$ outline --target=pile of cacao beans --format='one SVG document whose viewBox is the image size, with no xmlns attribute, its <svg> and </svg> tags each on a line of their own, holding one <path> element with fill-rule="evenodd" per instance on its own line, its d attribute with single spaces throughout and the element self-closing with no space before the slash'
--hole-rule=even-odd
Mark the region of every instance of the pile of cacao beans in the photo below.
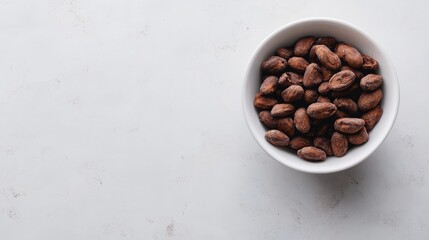
<svg viewBox="0 0 429 240">
<path fill-rule="evenodd" d="M 369 133 L 381 118 L 383 111 L 379 104 L 383 96 L 382 87 L 383 79 L 378 73 L 379 66 L 377 61 L 369 55 L 365 55 L 353 46 L 343 42 L 338 42 L 334 37 L 322 37 L 306 36 L 297 40 L 293 46 L 283 47 L 276 50 L 275 55 L 271 56 L 261 63 L 262 83 L 259 90 L 254 99 L 254 105 L 259 111 L 259 120 L 268 128 L 264 138 L 270 143 L 279 147 L 288 147 L 296 151 L 301 158 L 313 162 L 326 160 L 327 156 L 343 157 L 350 147 L 365 144 L 369 139 Z"/>
</svg>

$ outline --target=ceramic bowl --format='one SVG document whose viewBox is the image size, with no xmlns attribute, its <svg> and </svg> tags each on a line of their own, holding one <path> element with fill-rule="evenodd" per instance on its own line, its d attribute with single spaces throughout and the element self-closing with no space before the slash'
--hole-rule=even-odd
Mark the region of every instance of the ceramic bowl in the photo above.
<svg viewBox="0 0 429 240">
<path fill-rule="evenodd" d="M 331 173 L 347 169 L 361 162 L 377 149 L 387 137 L 395 121 L 399 106 L 399 84 L 394 66 L 387 56 L 386 52 L 366 33 L 362 30 L 351 24 L 340 20 L 323 18 L 314 18 L 297 21 L 288 24 L 275 31 L 262 41 L 256 49 L 250 59 L 244 77 L 242 100 L 242 106 L 245 118 L 249 128 L 253 136 L 261 147 L 273 158 L 285 165 L 289 167 L 300 171 L 312 173 Z M 383 114 L 379 122 L 369 133 L 369 141 L 363 145 L 351 148 L 345 156 L 339 158 L 335 157 L 328 157 L 326 161 L 320 162 L 311 162 L 303 160 L 296 155 L 296 152 L 289 149 L 281 148 L 271 145 L 265 140 L 264 135 L 267 130 L 259 120 L 257 110 L 253 105 L 254 96 L 258 92 L 261 81 L 260 65 L 263 60 L 274 54 L 275 50 L 280 47 L 291 46 L 299 38 L 307 35 L 320 36 L 332 36 L 339 40 L 350 44 L 356 47 L 359 51 L 376 59 L 379 63 L 380 68 L 379 73 L 383 78 L 383 98 L 380 105 L 383 109 Z"/>
</svg>

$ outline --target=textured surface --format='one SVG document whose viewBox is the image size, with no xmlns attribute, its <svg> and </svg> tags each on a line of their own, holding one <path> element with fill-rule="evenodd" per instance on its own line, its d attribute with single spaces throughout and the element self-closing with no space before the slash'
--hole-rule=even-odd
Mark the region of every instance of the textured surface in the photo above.
<svg viewBox="0 0 429 240">
<path fill-rule="evenodd" d="M 124 1 L 42 0 L 38 1 L 0 0 L 0 194 L 0 232 L 3 239 L 71 239 L 312 239 L 363 239 L 367 238 L 422 239 L 429 237 L 429 189 L 428 185 L 429 159 L 427 113 L 416 109 L 426 109 L 427 77 L 421 69 L 426 69 L 428 28 L 427 2 L 344 1 L 187 1 Z M 240 95 L 243 72 L 252 52 L 262 39 L 275 29 L 291 21 L 321 15 L 347 20 L 364 29 L 386 48 L 396 66 L 401 85 L 401 107 L 396 124 L 384 144 L 365 162 L 347 171 L 331 175 L 313 175 L 297 172 L 281 165 L 265 154 L 253 139 L 245 124 L 241 111 Z"/>
</svg>

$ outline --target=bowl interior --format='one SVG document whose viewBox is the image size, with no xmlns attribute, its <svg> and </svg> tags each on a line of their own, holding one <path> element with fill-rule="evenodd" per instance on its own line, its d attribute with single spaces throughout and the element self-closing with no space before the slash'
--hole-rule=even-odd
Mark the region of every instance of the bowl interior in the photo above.
<svg viewBox="0 0 429 240">
<path fill-rule="evenodd" d="M 355 165 L 363 160 L 367 157 L 381 144 L 388 134 L 395 120 L 399 104 L 399 86 L 394 68 L 392 64 L 380 47 L 364 33 L 357 28 L 351 25 L 337 20 L 329 19 L 310 19 L 292 23 L 278 30 L 265 39 L 257 49 L 252 56 L 245 74 L 243 100 L 243 110 L 248 125 L 253 135 L 262 148 L 271 156 L 282 163 L 292 168 L 306 172 L 317 173 L 325 173 L 334 172 L 346 169 Z M 333 36 L 339 41 L 343 41 L 354 46 L 362 53 L 374 57 L 379 63 L 380 68 L 379 73 L 383 78 L 383 99 L 381 103 L 383 110 L 383 115 L 379 122 L 369 134 L 369 141 L 363 145 L 350 149 L 346 155 L 340 158 L 334 157 L 329 157 L 326 161 L 318 163 L 307 162 L 298 157 L 294 151 L 276 147 L 265 141 L 264 136 L 267 129 L 259 122 L 258 115 L 258 111 L 254 108 L 253 103 L 254 96 L 258 92 L 261 81 L 260 78 L 260 65 L 262 61 L 273 54 L 278 47 L 291 46 L 297 39 L 306 35 L 323 36 Z"/>
</svg>

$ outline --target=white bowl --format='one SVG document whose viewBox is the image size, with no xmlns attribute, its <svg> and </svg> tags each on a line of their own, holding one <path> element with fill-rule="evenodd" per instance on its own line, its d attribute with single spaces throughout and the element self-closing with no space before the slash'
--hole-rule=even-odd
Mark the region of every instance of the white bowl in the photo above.
<svg viewBox="0 0 429 240">
<path fill-rule="evenodd" d="M 395 121 L 399 106 L 399 84 L 393 64 L 388 58 L 384 50 L 377 44 L 365 33 L 360 29 L 346 22 L 334 19 L 320 18 L 312 18 L 293 22 L 277 30 L 268 36 L 256 49 L 252 56 L 245 72 L 242 99 L 242 105 L 245 118 L 249 128 L 252 134 L 260 146 L 273 158 L 287 166 L 300 171 L 312 173 L 331 173 L 347 169 L 361 162 L 377 149 L 389 133 Z M 338 40 L 351 44 L 364 54 L 374 57 L 379 63 L 380 70 L 379 71 L 383 78 L 383 98 L 381 104 L 383 111 L 383 115 L 378 123 L 369 134 L 369 141 L 361 146 L 354 147 L 347 152 L 345 156 L 339 158 L 335 157 L 328 157 L 326 161 L 314 163 L 306 161 L 298 157 L 294 151 L 274 146 L 270 144 L 265 140 L 264 136 L 267 129 L 260 122 L 258 116 L 258 112 L 253 105 L 254 96 L 258 92 L 261 81 L 260 65 L 263 60 L 274 54 L 275 50 L 280 47 L 291 46 L 297 39 L 306 35 L 323 36 L 333 36 Z"/>
</svg>

